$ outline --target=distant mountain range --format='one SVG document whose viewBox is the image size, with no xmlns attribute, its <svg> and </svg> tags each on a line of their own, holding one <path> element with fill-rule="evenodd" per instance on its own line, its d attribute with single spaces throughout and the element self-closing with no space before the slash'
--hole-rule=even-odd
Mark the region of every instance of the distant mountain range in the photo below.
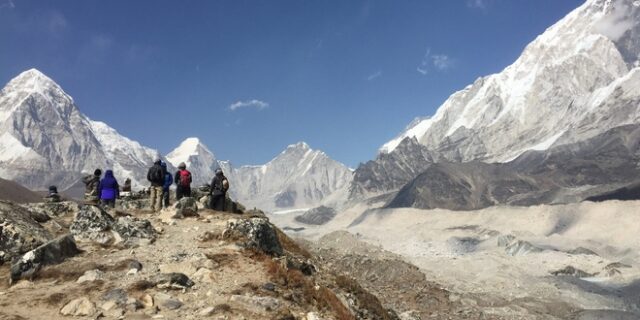
<svg viewBox="0 0 640 320">
<path fill-rule="evenodd" d="M 637 132 L 633 126 L 640 123 L 640 2 L 631 0 L 588 0 L 529 44 L 515 62 L 499 73 L 480 78 L 472 84 L 450 96 L 431 118 L 419 118 L 395 139 L 384 144 L 377 158 L 357 167 L 349 196 L 353 200 L 388 194 L 390 206 L 415 207 L 476 208 L 499 203 L 528 204 L 571 201 L 580 201 L 586 194 L 632 182 L 639 178 L 637 170 L 638 157 Z M 446 197 L 459 197 L 450 202 Z M 546 194 L 533 197 L 536 192 Z"/>
<path fill-rule="evenodd" d="M 119 179 L 131 178 L 135 189 L 147 186 L 146 176 L 147 168 L 159 157 L 169 164 L 171 172 L 183 161 L 193 174 L 195 187 L 210 182 L 216 168 L 222 167 L 231 181 L 231 196 L 248 206 L 255 206 L 269 211 L 300 208 L 311 208 L 321 204 L 337 191 L 341 191 L 341 198 L 346 198 L 346 191 L 353 174 L 345 165 L 331 159 L 321 151 L 314 151 L 305 143 L 293 144 L 266 165 L 234 167 L 227 161 L 218 161 L 213 152 L 197 138 L 188 138 L 165 157 L 155 150 L 123 136 L 103 122 L 94 121 L 82 114 L 70 96 L 54 81 L 35 68 L 22 73 L 10 81 L 0 92 L 0 177 L 15 181 L 34 190 L 44 190 L 50 185 L 57 185 L 60 190 L 71 189 L 73 194 L 78 194 L 82 187 L 79 181 L 83 175 L 92 173 L 96 168 L 113 169 Z"/>
</svg>

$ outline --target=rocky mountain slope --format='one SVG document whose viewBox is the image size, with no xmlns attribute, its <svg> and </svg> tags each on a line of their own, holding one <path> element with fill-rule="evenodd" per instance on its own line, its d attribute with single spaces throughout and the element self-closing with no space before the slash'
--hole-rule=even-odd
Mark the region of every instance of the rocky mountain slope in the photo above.
<svg viewBox="0 0 640 320">
<path fill-rule="evenodd" d="M 388 207 L 413 207 L 426 209 L 443 208 L 458 210 L 470 210 L 484 208 L 495 205 L 527 205 L 568 203 L 581 201 L 609 193 L 627 185 L 633 185 L 640 181 L 640 125 L 629 125 L 612 129 L 600 135 L 578 142 L 556 146 L 544 151 L 528 151 L 512 162 L 489 164 L 477 161 L 461 163 L 442 162 L 429 165 L 422 173 L 403 187 L 389 203 Z"/>
<path fill-rule="evenodd" d="M 41 202 L 43 195 L 32 191 L 26 188 L 15 182 L 9 180 L 1 179 L 0 177 L 0 200 L 11 201 L 18 203 Z"/>
<path fill-rule="evenodd" d="M 232 183 L 231 190 L 231 195 L 249 207 L 256 207 L 269 211 L 274 211 L 299 208 L 312 208 L 318 206 L 331 197 L 337 197 L 337 193 L 346 193 L 346 189 L 352 178 L 352 171 L 344 165 L 328 157 L 324 152 L 311 149 L 304 141 L 296 144 L 288 146 L 283 152 L 266 164 L 259 166 L 249 166 L 235 167 L 229 162 L 220 162 L 221 166 Z"/>
<path fill-rule="evenodd" d="M 416 120 L 397 138 L 384 145 L 377 159 L 361 166 L 356 172 L 351 191 L 352 198 L 364 197 L 396 190 L 415 177 L 415 173 L 424 171 L 428 163 L 441 161 L 458 162 L 480 161 L 485 162 L 509 162 L 529 150 L 542 151 L 554 146 L 583 141 L 620 126 L 640 123 L 640 73 L 639 69 L 640 43 L 636 40 L 640 29 L 640 5 L 634 0 L 588 0 L 529 44 L 518 59 L 500 73 L 483 77 L 453 95 L 442 104 L 433 117 Z"/>
<path fill-rule="evenodd" d="M 78 109 L 73 99 L 54 81 L 36 69 L 32 69 L 22 73 L 10 81 L 0 92 L 0 176 L 6 179 L 13 180 L 32 189 L 46 189 L 47 185 L 55 184 L 62 190 L 78 181 L 83 173 L 90 173 L 96 168 L 113 169 L 117 177 L 130 177 L 135 185 L 146 184 L 146 169 L 156 158 L 161 157 L 159 153 L 119 134 L 114 129 L 103 123 L 91 120 Z"/>
<path fill-rule="evenodd" d="M 22 206 L 0 201 L 0 224 L 7 227 L 12 237 L 0 237 L 0 319 L 70 319 L 74 317 L 112 319 L 287 319 L 322 320 L 337 319 L 399 319 L 396 311 L 383 307 L 378 299 L 359 285 L 357 281 L 326 268 L 323 262 L 296 244 L 259 213 L 231 214 L 195 208 L 189 218 L 172 218 L 177 209 L 169 209 L 156 217 L 142 210 L 106 211 L 94 206 L 84 206 L 69 202 Z M 189 207 L 189 197 L 181 202 Z"/>
</svg>

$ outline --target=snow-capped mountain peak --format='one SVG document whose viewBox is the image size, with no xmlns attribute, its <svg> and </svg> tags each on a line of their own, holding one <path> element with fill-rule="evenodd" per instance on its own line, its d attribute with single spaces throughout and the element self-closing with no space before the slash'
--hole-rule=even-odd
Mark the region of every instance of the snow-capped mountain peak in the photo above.
<svg viewBox="0 0 640 320">
<path fill-rule="evenodd" d="M 117 131 L 103 123 L 90 120 L 87 116 L 81 113 L 70 96 L 53 80 L 36 69 L 31 69 L 20 74 L 10 81 L 0 92 L 0 150 L 14 150 L 19 151 L 3 157 L 0 161 L 0 176 L 19 182 L 33 189 L 44 189 L 51 184 L 57 185 L 59 189 L 63 190 L 77 182 L 84 173 L 92 172 L 96 168 L 113 169 L 117 177 L 123 179 L 130 177 L 134 185 L 146 184 L 146 168 L 159 156 L 158 152 L 120 135 Z"/>
<path fill-rule="evenodd" d="M 182 142 L 179 146 L 169 153 L 166 157 L 171 164 L 176 167 L 181 163 L 185 163 L 188 169 L 192 174 L 193 179 L 196 184 L 203 184 L 209 182 L 212 177 L 215 170 L 220 167 L 220 166 L 213 152 L 196 137 L 189 137 Z"/>
</svg>

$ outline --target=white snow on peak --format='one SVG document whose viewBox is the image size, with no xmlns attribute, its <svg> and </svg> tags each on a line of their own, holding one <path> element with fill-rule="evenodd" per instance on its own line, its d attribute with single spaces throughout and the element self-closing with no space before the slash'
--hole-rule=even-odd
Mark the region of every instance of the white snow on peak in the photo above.
<svg viewBox="0 0 640 320">
<path fill-rule="evenodd" d="M 418 119 L 414 120 L 415 125 L 410 125 L 404 132 L 394 139 L 386 143 L 378 150 L 382 153 L 388 153 L 392 151 L 407 137 L 411 138 L 415 137 L 418 138 L 423 136 L 431 126 L 432 122 L 432 118 L 426 118 L 422 119 Z"/>
<path fill-rule="evenodd" d="M 215 158 L 214 154 L 201 142 L 199 138 L 195 137 L 189 137 L 184 140 L 177 148 L 170 152 L 167 156 L 167 160 L 175 166 L 182 162 L 189 164 L 191 157 L 196 156 L 202 155 L 203 153 L 213 159 Z"/>
</svg>

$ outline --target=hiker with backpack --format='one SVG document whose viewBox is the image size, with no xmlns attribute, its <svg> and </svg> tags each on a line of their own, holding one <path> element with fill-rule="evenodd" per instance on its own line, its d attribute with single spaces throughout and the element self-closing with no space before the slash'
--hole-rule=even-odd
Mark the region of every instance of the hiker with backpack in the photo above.
<svg viewBox="0 0 640 320">
<path fill-rule="evenodd" d="M 192 183 L 192 176 L 190 172 L 186 168 L 186 164 L 183 162 L 178 165 L 178 170 L 175 175 L 174 180 L 177 186 L 176 191 L 176 197 L 177 201 L 184 197 L 191 197 L 191 188 L 190 184 Z"/>
<path fill-rule="evenodd" d="M 119 196 L 119 185 L 114 175 L 112 170 L 106 170 L 104 178 L 100 182 L 99 186 L 99 190 L 100 198 L 102 205 L 109 207 L 114 208 L 116 200 Z"/>
<path fill-rule="evenodd" d="M 99 187 L 100 179 L 102 173 L 101 169 L 96 169 L 93 174 L 94 175 L 89 175 L 85 176 L 82 180 L 85 185 L 84 200 L 89 203 L 98 204 L 100 197 L 99 190 L 98 192 Z"/>
<path fill-rule="evenodd" d="M 217 211 L 224 211 L 226 198 L 226 193 L 229 188 L 229 184 L 228 180 L 224 175 L 222 169 L 216 169 L 214 178 L 213 178 L 211 183 L 210 200 L 210 208 Z"/>
<path fill-rule="evenodd" d="M 163 188 L 162 199 L 163 207 L 167 209 L 170 205 L 170 187 L 173 183 L 173 178 L 170 172 L 167 171 L 167 164 L 163 162 L 161 165 L 163 169 L 165 172 Z"/>
<path fill-rule="evenodd" d="M 148 169 L 147 180 L 151 183 L 150 190 L 150 206 L 152 212 L 159 212 L 162 208 L 162 198 L 165 173 L 161 165 L 162 163 L 161 159 L 157 159 L 154 163 L 152 167 Z"/>
</svg>

